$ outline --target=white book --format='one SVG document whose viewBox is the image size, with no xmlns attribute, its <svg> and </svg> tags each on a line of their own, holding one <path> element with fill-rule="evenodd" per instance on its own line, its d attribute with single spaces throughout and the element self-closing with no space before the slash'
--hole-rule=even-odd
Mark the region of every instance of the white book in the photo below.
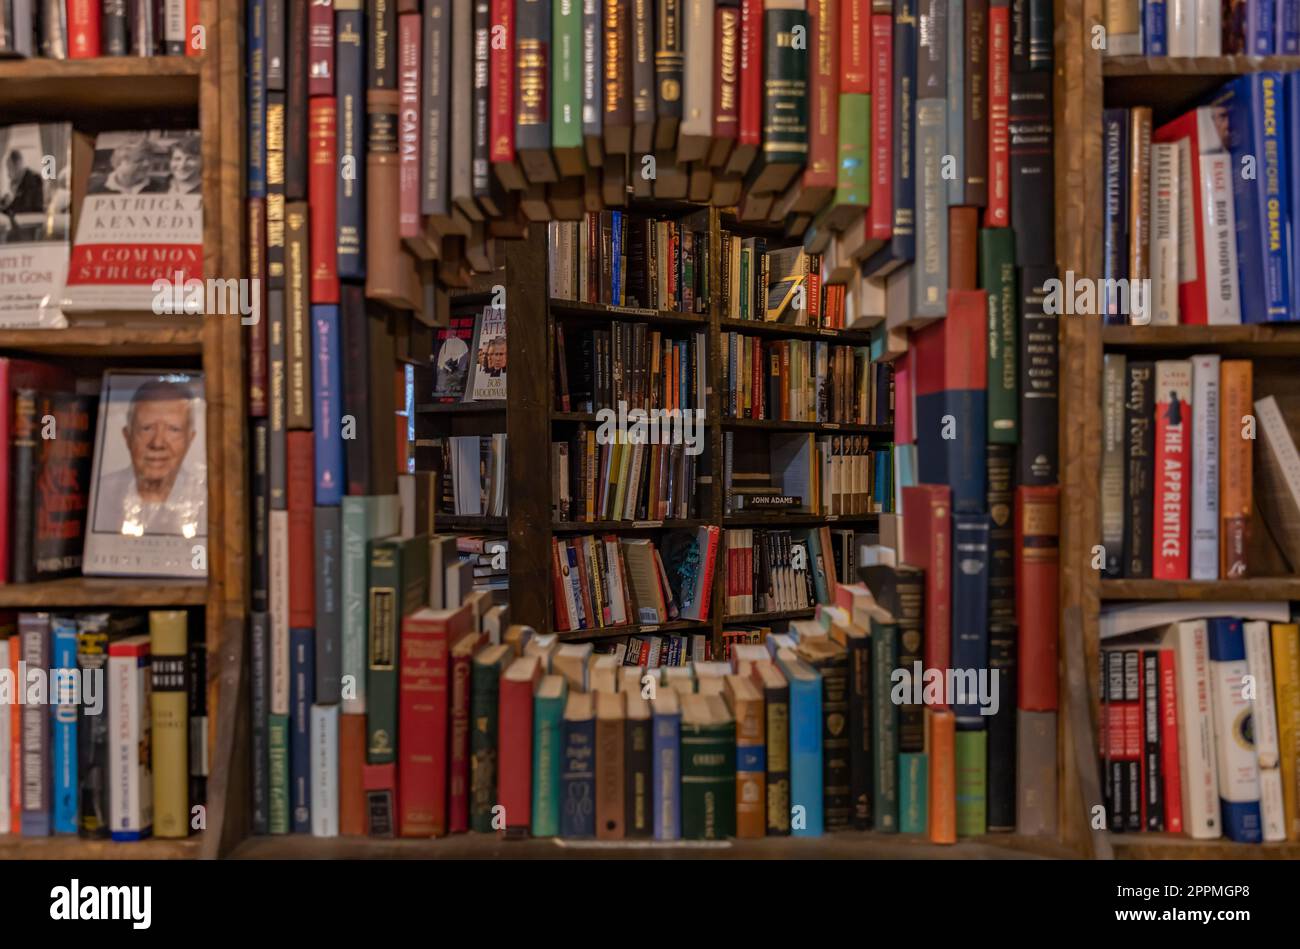
<svg viewBox="0 0 1300 949">
<path fill-rule="evenodd" d="M 1191 436 L 1192 466 L 1191 552 L 1190 575 L 1193 580 L 1214 580 L 1218 578 L 1219 547 L 1219 391 L 1220 361 L 1219 355 L 1197 355 L 1192 358 L 1192 431 Z"/>
<path fill-rule="evenodd" d="M 339 805 L 338 790 L 339 750 L 338 745 L 339 705 L 312 705 L 311 710 L 310 730 L 311 814 L 311 834 L 318 837 L 336 837 L 339 832 Z"/>
<path fill-rule="evenodd" d="M 184 48 L 186 41 L 186 27 L 185 0 L 166 0 L 164 11 L 164 25 L 163 34 L 164 40 L 167 44 L 180 43 Z"/>
<path fill-rule="evenodd" d="M 1196 282 L 1201 271 L 1196 243 L 1196 203 L 1199 190 L 1199 168 L 1192 168 L 1192 147 L 1190 138 L 1181 138 L 1172 143 L 1177 150 L 1178 164 L 1178 180 L 1181 186 L 1177 189 L 1178 205 L 1178 246 L 1177 250 L 1178 278 L 1181 293 L 1183 284 Z M 1180 312 L 1180 318 L 1186 316 Z"/>
<path fill-rule="evenodd" d="M 1209 673 L 1206 625 L 1205 620 L 1193 620 L 1170 625 L 1161 644 L 1174 650 L 1183 820 L 1186 833 L 1196 839 L 1214 839 L 1221 835 L 1218 780 L 1216 765 L 1214 720 L 1209 691 Z"/>
<path fill-rule="evenodd" d="M 271 510 L 269 516 L 269 599 L 271 626 L 270 686 L 271 697 L 270 710 L 271 715 L 289 715 L 290 674 L 289 593 L 288 563 L 289 559 L 288 510 Z"/>
<path fill-rule="evenodd" d="M 1279 734 L 1274 682 L 1271 659 L 1270 624 L 1262 621 L 1252 621 L 1243 624 L 1247 663 L 1254 687 L 1252 726 L 1256 757 L 1260 774 L 1260 801 L 1264 840 L 1269 841 L 1286 840 L 1286 819 L 1283 803 Z"/>
<path fill-rule="evenodd" d="M 687 0 L 684 4 L 678 7 L 683 40 L 684 60 L 682 88 L 682 116 L 679 131 L 677 158 L 679 162 L 700 160 L 708 155 L 712 130 L 713 108 L 713 75 L 715 48 L 714 4 L 709 0 Z"/>
<path fill-rule="evenodd" d="M 1197 41 L 1196 25 L 1197 15 L 1197 0 L 1167 0 L 1166 6 L 1168 51 L 1167 55 L 1171 57 L 1190 57 L 1196 55 Z"/>
<path fill-rule="evenodd" d="M 0 703 L 0 834 L 12 833 L 10 824 L 12 808 L 9 803 L 11 799 L 11 750 L 13 737 L 11 733 L 11 705 L 16 703 L 18 683 L 13 682 L 5 700 Z M 0 638 L 0 675 L 7 675 L 10 667 L 10 638 Z"/>
<path fill-rule="evenodd" d="M 1196 0 L 1196 55 L 1203 57 L 1217 57 L 1221 55 L 1221 0 Z"/>
<path fill-rule="evenodd" d="M 1161 627 L 1171 623 L 1220 617 L 1234 617 L 1246 620 L 1264 620 L 1274 623 L 1290 623 L 1290 604 L 1286 601 L 1245 601 L 1213 602 L 1179 601 L 1143 603 L 1103 606 L 1099 622 L 1099 636 L 1103 641 L 1124 634 Z"/>
<path fill-rule="evenodd" d="M 1202 153 L 1200 160 L 1203 244 L 1206 291 L 1207 322 L 1211 325 L 1241 324 L 1236 238 L 1236 224 L 1232 177 L 1232 159 L 1229 154 L 1219 152 L 1208 154 Z"/>
<path fill-rule="evenodd" d="M 1251 728 L 1253 703 L 1245 691 L 1245 677 L 1250 673 L 1241 632 L 1225 631 L 1222 626 L 1217 630 L 1206 631 L 1209 642 L 1209 678 L 1214 717 L 1219 793 L 1226 835 L 1235 840 L 1249 840 L 1259 833 L 1260 778 Z"/>
<path fill-rule="evenodd" d="M 1150 177 L 1151 197 L 1150 269 L 1152 292 L 1152 325 L 1177 325 L 1179 321 L 1178 303 L 1179 203 L 1179 146 L 1174 143 L 1153 143 L 1151 147 L 1151 173 Z"/>
<path fill-rule="evenodd" d="M 148 837 L 151 831 L 153 814 L 153 782 L 149 756 L 140 752 L 150 746 L 151 720 L 151 672 L 148 634 L 142 634 L 117 641 L 109 646 L 108 671 L 108 762 L 110 830 L 113 840 L 134 840 Z"/>
<path fill-rule="evenodd" d="M 1274 397 L 1268 396 L 1253 403 L 1265 451 L 1269 452 L 1281 473 L 1293 506 L 1300 511 L 1300 454 Z"/>
</svg>

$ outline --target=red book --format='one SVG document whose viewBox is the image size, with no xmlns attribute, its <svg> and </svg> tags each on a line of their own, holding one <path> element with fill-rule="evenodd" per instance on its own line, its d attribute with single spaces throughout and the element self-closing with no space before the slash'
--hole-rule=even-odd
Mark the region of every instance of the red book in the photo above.
<svg viewBox="0 0 1300 949">
<path fill-rule="evenodd" d="M 101 56 L 100 35 L 100 13 L 98 0 L 67 0 L 66 9 L 66 24 L 68 43 L 68 58 L 73 59 L 93 58 Z"/>
<path fill-rule="evenodd" d="M 1137 701 L 1125 702 L 1124 717 L 1124 754 L 1126 759 L 1136 762 L 1136 768 L 1138 773 L 1140 828 L 1144 830 L 1147 826 L 1147 810 L 1148 802 L 1146 764 L 1144 749 L 1144 665 L 1141 651 L 1127 652 L 1125 662 L 1126 690 L 1128 683 L 1130 655 L 1136 655 Z"/>
<path fill-rule="evenodd" d="M 552 576 L 554 588 L 553 595 L 556 627 L 557 631 L 567 631 L 573 628 L 568 613 L 564 590 L 566 571 L 562 568 L 561 559 L 563 555 L 560 546 L 560 539 L 552 537 L 552 553 L 553 557 Z"/>
<path fill-rule="evenodd" d="M 399 835 L 406 837 L 444 836 L 448 829 L 447 808 L 451 645 L 472 628 L 472 608 L 466 604 L 457 609 L 421 609 L 403 618 L 401 627 L 398 717 L 399 751 Z"/>
<path fill-rule="evenodd" d="M 1175 655 L 1173 649 L 1159 649 L 1158 653 L 1160 718 L 1161 763 L 1164 779 L 1164 808 L 1165 830 L 1170 833 L 1183 833 L 1179 741 L 1175 663 Z"/>
<path fill-rule="evenodd" d="M 762 0 L 741 0 L 740 63 L 738 90 L 739 108 L 738 144 L 756 150 L 760 147 L 762 139 L 762 51 L 764 40 Z M 732 169 L 742 174 L 746 168 Z"/>
<path fill-rule="evenodd" d="M 1058 706 L 1058 650 L 1059 486 L 1017 486 L 1015 502 L 1015 565 L 1016 615 L 1019 637 L 1017 706 L 1025 711 L 1056 711 Z"/>
<path fill-rule="evenodd" d="M 737 138 L 739 119 L 738 86 L 740 78 L 739 67 L 739 48 L 741 40 L 741 10 L 733 6 L 717 6 L 715 12 L 714 98 L 713 144 L 707 162 L 714 167 L 724 166 Z"/>
<path fill-rule="evenodd" d="M 500 678 L 498 700 L 498 798 L 504 807 L 507 832 L 521 830 L 526 833 L 531 825 L 531 785 L 534 691 L 542 673 L 540 657 L 526 656 L 513 660 Z"/>
<path fill-rule="evenodd" d="M 871 18 L 871 59 L 874 65 L 872 81 L 871 171 L 872 177 L 870 205 L 866 215 L 866 238 L 870 241 L 888 241 L 892 234 L 893 213 L 892 174 L 893 141 L 892 126 L 892 37 L 893 23 L 891 14 L 873 14 Z"/>
<path fill-rule="evenodd" d="M 308 96 L 313 97 L 323 96 L 330 97 L 335 96 L 334 75 L 334 19 L 333 0 L 312 0 L 309 10 L 308 29 Z"/>
<path fill-rule="evenodd" d="M 1191 180 L 1180 182 L 1181 186 L 1190 196 L 1193 224 L 1191 228 L 1195 245 L 1195 279 L 1178 283 L 1179 324 L 1204 325 L 1209 322 L 1206 253 L 1204 238 L 1204 205 L 1200 158 L 1203 153 L 1223 148 L 1221 137 L 1214 118 L 1215 112 L 1211 107 L 1201 107 L 1187 112 L 1157 128 L 1152 135 L 1152 141 L 1158 143 L 1176 142 L 1186 138 L 1190 151 Z"/>
<path fill-rule="evenodd" d="M 288 431 L 287 438 L 286 486 L 290 550 L 302 554 L 314 551 L 314 451 L 312 431 Z M 315 599 L 313 558 L 307 555 L 291 556 L 289 563 L 289 623 L 292 628 L 315 628 L 314 613 Z"/>
<path fill-rule="evenodd" d="M 716 526 L 710 526 L 706 528 L 708 537 L 707 548 L 703 561 L 704 567 L 701 581 L 702 587 L 699 594 L 699 620 L 708 620 L 711 604 L 713 577 L 715 571 L 716 555 L 721 529 Z"/>
<path fill-rule="evenodd" d="M 1191 362 L 1186 360 L 1162 360 L 1157 362 L 1155 375 L 1156 411 L 1154 482 L 1153 578 L 1170 580 L 1187 579 L 1189 575 L 1191 460 Z"/>
<path fill-rule="evenodd" d="M 14 412 L 12 402 L 13 390 L 21 388 L 31 388 L 46 392 L 53 391 L 73 391 L 75 379 L 68 369 L 52 364 L 0 357 L 0 444 L 6 454 L 5 463 L 0 465 L 0 583 L 8 583 L 11 575 L 10 554 L 10 495 L 12 474 L 7 455 L 11 441 Z"/>
<path fill-rule="evenodd" d="M 363 773 L 366 753 L 366 716 L 362 714 L 341 714 L 339 728 L 339 833 L 345 836 L 361 836 L 366 834 L 367 827 Z"/>
<path fill-rule="evenodd" d="M 840 0 L 839 22 L 840 70 L 840 92 L 867 94 L 872 92 L 871 64 L 869 58 L 872 20 L 870 0 Z"/>
<path fill-rule="evenodd" d="M 947 485 L 918 485 L 903 487 L 904 563 L 925 570 L 924 635 L 924 668 L 946 670 L 950 667 L 951 647 L 951 491 Z"/>
<path fill-rule="evenodd" d="M 366 824 L 366 833 L 371 836 L 390 837 L 394 836 L 393 818 L 398 812 L 398 799 L 396 781 L 396 765 L 392 763 L 384 764 L 365 764 L 362 768 L 362 773 L 365 798 Z"/>
<path fill-rule="evenodd" d="M 448 828 L 451 833 L 467 832 L 469 828 L 470 744 L 470 697 L 473 655 L 488 641 L 484 634 L 471 632 L 461 637 L 451 648 L 450 738 L 448 794 Z"/>
<path fill-rule="evenodd" d="M 838 173 L 839 59 L 839 43 L 835 33 L 838 22 L 838 0 L 807 0 L 808 40 L 811 58 L 808 73 L 808 158 L 802 181 L 805 196 L 795 207 L 811 211 L 816 211 L 836 188 Z"/>
<path fill-rule="evenodd" d="M 337 259 L 336 211 L 338 173 L 337 148 L 337 103 L 333 97 L 311 99 L 309 105 L 309 154 L 308 183 L 311 212 L 309 216 L 310 264 L 310 300 L 312 304 L 338 303 L 340 298 Z"/>
<path fill-rule="evenodd" d="M 185 46 L 187 56 L 199 56 L 203 54 L 204 48 L 194 42 L 194 27 L 201 24 L 200 8 L 201 0 L 186 0 L 186 23 Z"/>
<path fill-rule="evenodd" d="M 513 163 L 516 157 L 514 133 L 513 81 L 514 73 L 514 0 L 491 0 L 492 37 L 489 59 L 489 108 L 490 158 L 492 162 Z"/>
<path fill-rule="evenodd" d="M 989 13 L 989 130 L 988 137 L 989 159 L 988 163 L 989 173 L 988 202 L 984 214 L 983 223 L 985 228 L 1010 227 L 1010 186 L 1008 121 L 1010 88 L 1010 51 L 1011 45 L 1010 6 L 991 6 Z"/>
<path fill-rule="evenodd" d="M 257 289 L 253 296 L 254 318 L 248 329 L 248 363 L 249 415 L 258 418 L 267 416 L 268 357 L 266 324 L 262 317 L 266 313 L 265 302 L 267 287 L 265 198 L 250 198 L 247 202 L 248 239 L 246 243 L 248 277 L 254 281 Z"/>
<path fill-rule="evenodd" d="M 399 168 L 399 233 L 402 238 L 417 238 L 424 234 L 420 212 L 421 190 L 421 162 L 420 141 L 421 14 L 407 13 L 399 16 L 398 67 L 400 102 L 398 120 Z"/>
</svg>

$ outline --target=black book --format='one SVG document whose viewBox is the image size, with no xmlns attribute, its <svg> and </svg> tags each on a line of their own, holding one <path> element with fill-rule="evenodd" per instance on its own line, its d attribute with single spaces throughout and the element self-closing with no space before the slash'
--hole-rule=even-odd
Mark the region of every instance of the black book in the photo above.
<svg viewBox="0 0 1300 949">
<path fill-rule="evenodd" d="M 625 720 L 624 759 L 626 784 L 624 793 L 625 811 L 624 833 L 627 838 L 649 838 L 653 836 L 653 743 L 652 718 L 645 701 L 635 703 L 645 710 L 644 717 L 632 717 L 630 707 L 628 716 Z"/>
<path fill-rule="evenodd" d="M 287 59 L 285 133 L 284 152 L 286 201 L 307 200 L 308 100 L 308 0 L 288 0 Z"/>
<path fill-rule="evenodd" d="M 188 750 L 189 760 L 189 799 L 191 806 L 206 804 L 207 777 L 209 772 L 207 682 L 207 651 L 201 611 L 188 612 L 189 636 L 186 673 L 189 732 Z"/>
<path fill-rule="evenodd" d="M 1126 755 L 1123 762 L 1124 804 L 1124 829 L 1130 831 L 1140 831 L 1142 827 L 1141 811 L 1142 797 L 1142 761 L 1140 751 L 1138 756 L 1130 758 Z M 1135 649 L 1123 650 L 1123 698 L 1127 715 L 1133 715 L 1134 709 L 1141 716 L 1142 702 L 1140 677 L 1141 663 L 1141 652 Z"/>
<path fill-rule="evenodd" d="M 672 150 L 676 146 L 678 128 L 682 117 L 682 96 L 684 53 L 684 42 L 681 34 L 682 0 L 655 0 L 654 65 L 656 125 L 655 148 L 662 151 Z"/>
<path fill-rule="evenodd" d="M 34 580 L 33 544 L 36 514 L 36 484 L 39 455 L 38 451 L 40 420 L 45 413 L 46 396 L 36 389 L 22 388 L 13 390 L 13 414 L 9 450 L 10 482 L 10 581 L 15 584 L 28 583 Z"/>
<path fill-rule="evenodd" d="M 335 54 L 338 154 L 342 168 L 336 187 L 336 221 L 338 273 L 340 279 L 364 279 L 366 267 L 364 239 L 365 235 L 366 139 L 367 135 L 365 73 L 367 50 L 365 43 L 365 21 L 361 0 L 336 0 Z"/>
<path fill-rule="evenodd" d="M 266 101 L 265 139 L 266 143 L 266 262 L 268 291 L 283 290 L 285 283 L 286 221 L 285 148 L 286 94 L 280 91 L 268 91 Z"/>
<path fill-rule="evenodd" d="M 1143 734 L 1143 754 L 1142 769 L 1145 782 L 1146 830 L 1156 832 L 1164 831 L 1164 787 L 1161 748 L 1161 730 L 1159 652 L 1151 648 L 1140 652 L 1142 668 L 1141 691 Z"/>
<path fill-rule="evenodd" d="M 286 7 L 289 0 L 265 0 L 266 12 L 266 56 L 267 90 L 284 92 L 286 88 Z"/>
<path fill-rule="evenodd" d="M 287 359 L 286 344 L 285 293 L 283 289 L 270 289 L 267 294 L 268 310 L 268 371 L 269 379 L 268 471 L 270 510 L 287 510 Z"/>
<path fill-rule="evenodd" d="M 129 30 L 127 0 L 102 0 L 100 29 L 101 41 L 101 55 L 106 56 L 125 56 L 129 54 Z"/>
<path fill-rule="evenodd" d="M 517 159 L 529 181 L 533 183 L 555 182 L 558 178 L 551 152 L 551 104 L 550 100 L 551 16 L 550 0 L 515 0 L 515 69 L 514 114 Z"/>
<path fill-rule="evenodd" d="M 341 702 L 342 663 L 341 562 L 341 508 L 337 506 L 317 506 L 314 511 L 315 573 L 315 702 L 324 706 Z"/>
<path fill-rule="evenodd" d="M 767 749 L 766 760 L 766 796 L 767 808 L 766 827 L 768 836 L 789 836 L 791 832 L 791 801 L 789 739 L 790 732 L 789 713 L 789 683 L 772 662 L 759 665 L 759 681 L 763 692 Z"/>
<path fill-rule="evenodd" d="M 422 105 L 423 167 L 421 187 L 421 213 L 425 215 L 446 216 L 450 214 L 449 147 L 450 135 L 451 25 L 452 5 L 450 0 L 425 0 L 424 27 L 422 41 Z"/>
<path fill-rule="evenodd" d="M 1012 225 L 1016 235 L 1015 244 L 1017 267 L 1055 266 L 1054 151 L 1052 76 L 1051 72 L 1016 73 L 1011 76 L 1008 119 L 1009 155 Z"/>
<path fill-rule="evenodd" d="M 269 454 L 270 422 L 266 417 L 252 420 L 250 429 L 250 580 L 252 611 L 263 612 L 268 611 L 269 593 L 269 562 L 267 548 L 269 533 L 270 489 Z"/>
<path fill-rule="evenodd" d="M 841 646 L 825 638 L 799 643 L 798 656 L 815 668 L 822 678 L 823 742 L 823 801 L 825 830 L 829 831 L 849 828 L 853 815 L 849 731 L 847 725 L 850 709 L 848 651 Z"/>
<path fill-rule="evenodd" d="M 255 611 L 250 614 L 251 674 L 251 718 L 252 833 L 261 835 L 268 834 L 270 829 L 269 735 L 268 737 L 270 621 L 268 613 Z"/>
<path fill-rule="evenodd" d="M 57 391 L 42 397 L 42 414 L 37 421 L 52 416 L 54 437 L 39 439 L 36 478 L 31 499 L 35 519 L 32 532 L 30 578 L 39 581 L 75 575 L 80 573 L 88 511 L 91 473 L 94 451 L 94 428 L 99 397 Z"/>
<path fill-rule="evenodd" d="M 1111 719 L 1115 718 L 1116 724 L 1122 724 L 1122 713 L 1118 714 L 1107 706 L 1124 703 L 1124 652 L 1120 650 L 1107 650 L 1102 653 L 1102 719 L 1105 732 L 1101 749 L 1105 771 L 1104 782 L 1108 811 L 1109 829 L 1114 833 L 1125 829 L 1126 799 L 1125 762 L 1112 754 L 1112 748 L 1122 744 L 1122 737 L 1112 734 Z"/>
<path fill-rule="evenodd" d="M 396 35 L 396 0 L 367 0 L 369 55 L 367 59 L 367 88 L 373 90 L 397 90 Z"/>
<path fill-rule="evenodd" d="M 493 173 L 490 130 L 491 125 L 490 52 L 492 28 L 489 0 L 474 0 L 474 72 L 472 94 L 472 112 L 473 118 L 471 164 L 471 190 L 474 200 L 462 206 L 467 214 L 477 220 L 485 216 L 498 216 L 504 199 L 498 176 Z M 549 148 L 549 122 L 546 137 Z M 538 75 L 535 69 L 532 74 L 536 80 Z"/>
<path fill-rule="evenodd" d="M 869 631 L 855 626 L 842 632 L 837 626 L 832 632 L 848 651 L 849 719 L 848 723 L 850 783 L 852 808 L 851 823 L 856 830 L 867 830 L 871 828 L 872 806 L 873 768 L 871 749 L 871 642 Z M 849 573 L 837 574 L 847 577 Z"/>
<path fill-rule="evenodd" d="M 1051 485 L 1058 483 L 1058 348 L 1058 316 L 1044 312 L 1047 282 L 1056 278 L 1056 271 L 1050 267 L 1028 267 L 1019 272 L 1021 307 L 1019 330 L 1019 416 L 1021 428 L 1020 458 L 1018 483 L 1025 485 Z"/>
<path fill-rule="evenodd" d="M 632 64 L 633 151 L 638 176 L 641 156 L 649 154 L 654 147 L 656 111 L 655 76 L 655 0 L 631 0 L 633 34 L 631 46 Z"/>
<path fill-rule="evenodd" d="M 987 503 L 991 527 L 989 538 L 989 668 L 998 674 L 997 687 L 1000 698 L 998 710 L 987 722 L 987 826 L 990 831 L 1014 831 L 1016 824 L 1016 634 L 1014 569 L 1015 565 L 1014 526 L 1015 446 L 1007 444 L 989 444 L 987 460 Z"/>
<path fill-rule="evenodd" d="M 1030 62 L 1031 0 L 1010 0 L 1011 8 L 1011 69 L 1013 73 L 1027 72 L 1031 70 Z"/>
<path fill-rule="evenodd" d="M 1124 577 L 1132 579 L 1149 579 L 1152 575 L 1152 542 L 1154 466 L 1154 363 L 1146 361 L 1130 361 L 1127 368 L 1127 384 L 1125 404 L 1125 452 L 1126 510 L 1123 561 Z"/>
<path fill-rule="evenodd" d="M 898 638 L 896 649 L 898 669 L 914 670 L 914 663 L 924 663 L 924 571 L 908 565 L 889 566 L 877 565 L 860 568 L 859 573 L 879 604 L 895 618 Z M 924 705 L 907 702 L 899 707 L 898 752 L 919 753 L 924 751 Z"/>
</svg>

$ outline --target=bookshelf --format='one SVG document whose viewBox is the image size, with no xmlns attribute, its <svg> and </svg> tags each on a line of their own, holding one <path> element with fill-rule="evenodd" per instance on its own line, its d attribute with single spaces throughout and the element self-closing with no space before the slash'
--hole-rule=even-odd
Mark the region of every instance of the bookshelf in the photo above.
<svg viewBox="0 0 1300 949">
<path fill-rule="evenodd" d="M 149 316 L 130 325 L 71 326 L 65 329 L 0 330 L 0 353 L 70 363 L 80 374 L 89 375 L 125 365 L 174 365 L 203 370 L 205 376 L 208 477 L 208 576 L 206 581 L 78 577 L 38 583 L 0 586 L 0 608 L 15 610 L 184 607 L 203 610 L 208 659 L 209 772 L 205 830 L 182 840 L 153 839 L 131 844 L 66 837 L 0 836 L 0 859 L 188 859 L 216 856 L 239 830 L 227 817 L 244 809 L 242 771 L 230 764 L 247 698 L 241 694 L 246 585 L 243 330 L 237 316 Z M 204 276 L 234 278 L 243 274 L 243 231 L 240 201 L 243 96 L 240 59 L 241 28 L 233 5 L 201 0 L 200 16 L 207 29 L 207 51 L 199 57 L 131 57 L 72 60 L 33 59 L 0 61 L 0 102 L 4 102 L 5 122 L 71 121 L 79 132 L 192 125 L 202 132 L 204 216 Z"/>
<path fill-rule="evenodd" d="M 1098 720 L 1099 610 L 1106 604 L 1125 601 L 1247 601 L 1300 599 L 1300 581 L 1288 574 L 1254 513 L 1249 558 L 1254 576 L 1236 580 L 1194 581 L 1107 579 L 1091 566 L 1091 549 L 1101 539 L 1102 359 L 1105 352 L 1128 352 L 1132 358 L 1153 359 L 1208 353 L 1256 360 L 1254 397 L 1280 391 L 1287 383 L 1284 367 L 1300 353 L 1300 324 L 1221 326 L 1104 326 L 1099 316 L 1062 317 L 1061 326 L 1061 432 L 1061 557 L 1062 651 L 1067 702 L 1087 705 L 1067 718 L 1063 727 L 1076 749 L 1072 781 L 1062 772 L 1062 827 L 1073 829 L 1080 847 L 1091 854 L 1136 859 L 1215 859 L 1270 858 L 1295 859 L 1295 843 L 1252 845 L 1155 833 L 1114 834 L 1087 830 L 1089 808 L 1101 802 L 1095 751 Z M 1129 57 L 1107 59 L 1091 46 L 1091 29 L 1104 21 L 1102 0 L 1084 0 L 1082 4 L 1057 3 L 1056 170 L 1058 263 L 1062 275 L 1099 276 L 1102 271 L 1103 146 L 1102 109 L 1110 107 L 1149 105 L 1156 125 L 1177 116 L 1234 76 L 1263 70 L 1300 70 L 1300 56 L 1159 58 Z"/>
</svg>

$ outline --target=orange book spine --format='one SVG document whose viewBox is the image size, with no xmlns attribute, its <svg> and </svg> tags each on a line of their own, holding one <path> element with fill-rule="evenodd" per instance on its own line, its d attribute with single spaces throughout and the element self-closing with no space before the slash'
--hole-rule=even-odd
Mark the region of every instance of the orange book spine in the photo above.
<svg viewBox="0 0 1300 949">
<path fill-rule="evenodd" d="M 1221 363 L 1220 398 L 1220 575 L 1227 579 L 1248 576 L 1247 556 L 1252 498 L 1252 440 L 1246 437 L 1246 416 L 1252 416 L 1252 378 L 1253 364 L 1248 360 L 1225 360 Z"/>
<path fill-rule="evenodd" d="M 956 844 L 956 818 L 955 715 L 948 709 L 925 708 L 925 745 L 928 758 L 929 780 L 927 808 L 928 812 L 928 833 L 931 843 Z"/>
<path fill-rule="evenodd" d="M 743 838 L 763 838 L 766 834 L 765 769 L 764 758 L 765 739 L 764 735 L 765 713 L 764 704 L 761 698 L 736 700 L 733 712 L 736 722 L 736 760 L 737 764 L 736 813 L 737 836 Z"/>
<path fill-rule="evenodd" d="M 345 836 L 362 836 L 366 834 L 366 814 L 363 769 L 365 762 L 366 732 L 366 716 L 362 714 L 344 714 L 340 716 L 339 735 L 339 832 Z"/>
</svg>

